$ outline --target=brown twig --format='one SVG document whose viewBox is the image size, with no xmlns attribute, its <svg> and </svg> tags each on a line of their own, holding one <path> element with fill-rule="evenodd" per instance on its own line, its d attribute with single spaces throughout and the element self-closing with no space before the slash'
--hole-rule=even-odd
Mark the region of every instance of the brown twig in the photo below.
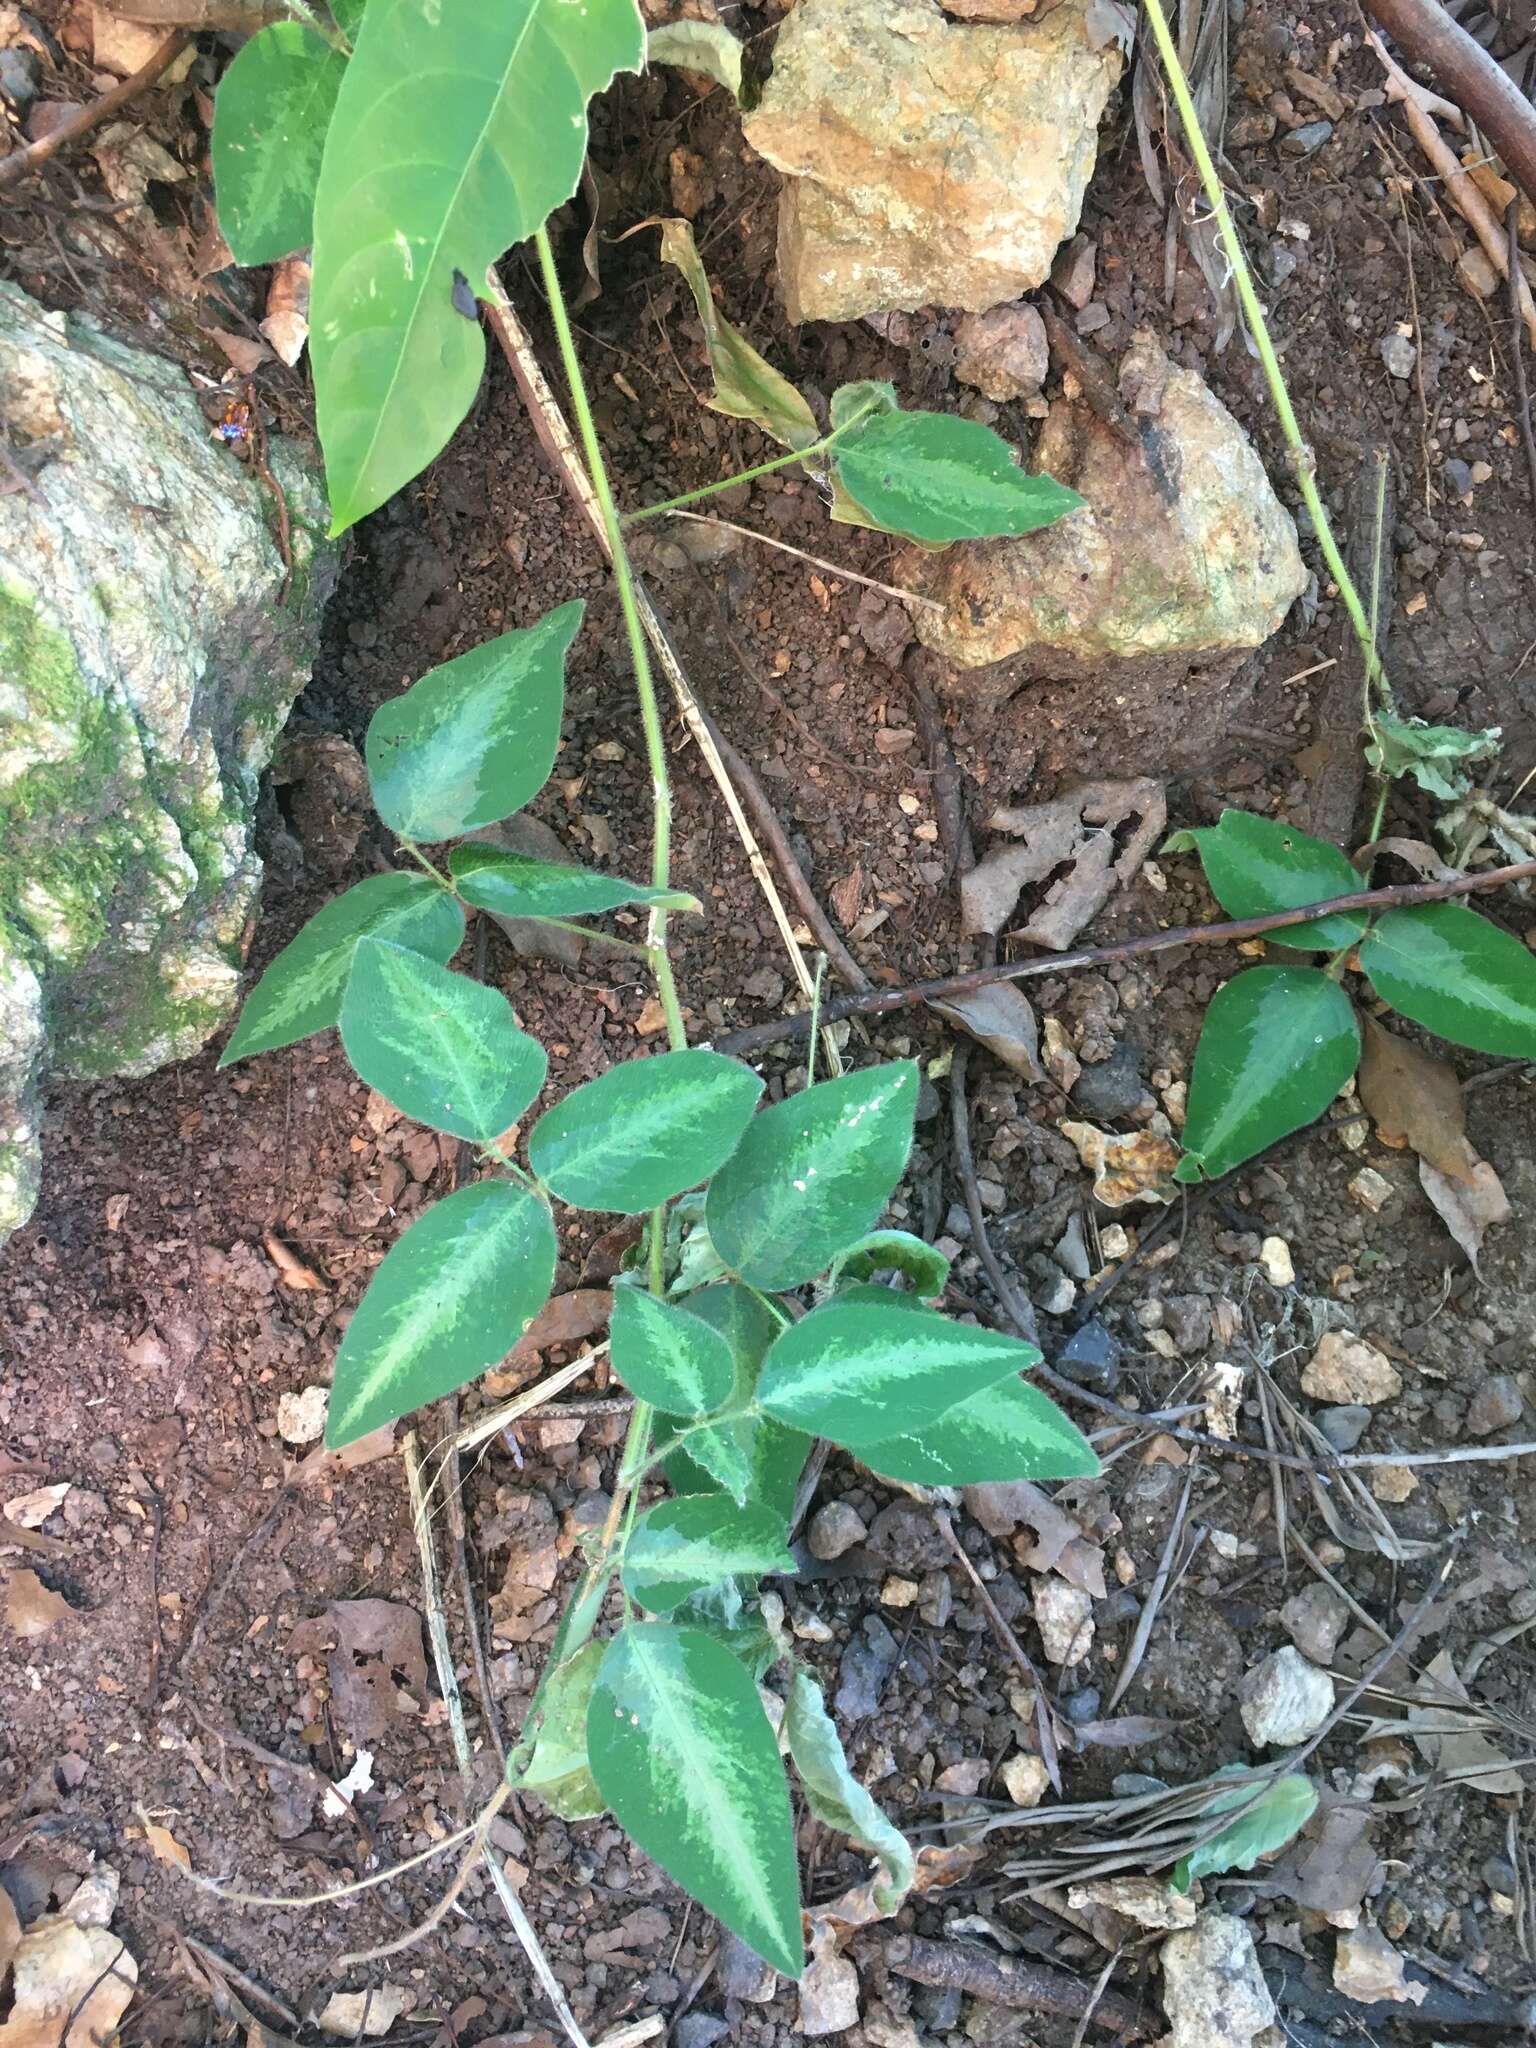
<svg viewBox="0 0 1536 2048">
<path fill-rule="evenodd" d="M 1141 447 L 1141 438 L 1130 415 L 1120 400 L 1106 366 L 1096 352 L 1087 348 L 1045 296 L 1036 302 L 1051 348 L 1066 364 L 1075 376 L 1092 411 L 1119 438 L 1136 448 Z"/>
<path fill-rule="evenodd" d="M 173 34 L 140 69 L 98 98 L 61 122 L 51 133 L 0 159 L 0 190 L 6 190 L 22 180 L 64 147 L 118 112 L 155 83 L 185 49 L 189 39 L 184 33 Z"/>
<path fill-rule="evenodd" d="M 996 1296 L 1017 1334 L 1027 1343 L 1038 1345 L 1039 1333 L 1033 1304 L 1021 1294 L 1004 1270 L 992 1246 L 981 1203 L 969 1125 L 969 1108 L 966 1084 L 971 1045 L 963 1039 L 955 1043 L 950 1077 L 953 1147 L 974 1245 Z"/>
<path fill-rule="evenodd" d="M 1518 233 L 1519 197 L 1511 199 L 1506 212 L 1506 227 L 1509 255 L 1509 308 L 1512 322 L 1511 345 L 1518 398 L 1518 418 L 1531 487 L 1533 511 L 1536 511 L 1536 435 L 1533 431 L 1531 404 L 1526 365 L 1527 343 L 1521 332 L 1522 323 L 1519 284 L 1521 278 Z"/>
<path fill-rule="evenodd" d="M 1078 2019 L 1091 2012 L 1093 2025 L 1132 2041 L 1147 2040 L 1153 2026 L 1130 2001 L 1113 1992 L 1095 1996 L 1097 1988 L 1061 1972 L 1021 1958 L 992 1953 L 970 1943 L 950 1941 L 941 1943 L 902 1934 L 888 1943 L 884 1959 L 889 1970 L 912 1981 L 940 1989 L 958 1990 L 987 2004 Z"/>
<path fill-rule="evenodd" d="M 1037 1702 L 1037 1719 L 1043 1758 L 1059 1796 L 1061 1784 L 1054 1717 L 1057 1711 L 1037 1668 L 1027 1654 L 962 1545 L 946 1510 L 936 1506 L 932 1510 L 934 1524 L 972 1584 L 999 1645 L 1018 1667 L 1033 1688 Z"/>
<path fill-rule="evenodd" d="M 1536 877 L 1536 861 L 1526 861 L 1443 882 L 1416 883 L 1356 891 L 1317 903 L 1249 919 L 1225 921 L 1147 934 L 1108 946 L 1040 956 L 902 987 L 837 998 L 821 1007 L 823 1024 L 856 1015 L 883 1014 L 1001 982 L 1015 981 L 1112 964 L 1197 943 L 1226 943 L 1264 936 L 1332 913 L 1359 908 L 1376 914 L 1392 909 L 1445 901 Z M 804 1035 L 810 1025 L 810 1012 L 801 1012 L 733 1033 L 714 1041 L 715 1049 L 738 1054 Z"/>
<path fill-rule="evenodd" d="M 1536 111 L 1506 73 L 1436 0 L 1367 0 L 1368 9 L 1410 61 L 1430 66 L 1445 93 L 1466 112 L 1497 149 L 1511 177 L 1536 201 Z"/>
</svg>

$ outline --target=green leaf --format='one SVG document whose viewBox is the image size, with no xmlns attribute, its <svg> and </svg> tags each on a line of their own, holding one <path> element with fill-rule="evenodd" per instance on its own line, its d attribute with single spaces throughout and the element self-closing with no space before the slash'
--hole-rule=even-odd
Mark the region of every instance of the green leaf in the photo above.
<svg viewBox="0 0 1536 2048">
<path fill-rule="evenodd" d="M 646 39 L 646 63 L 670 65 L 707 76 L 724 86 L 740 102 L 743 96 L 743 46 L 722 23 L 682 19 L 651 29 Z"/>
<path fill-rule="evenodd" d="M 564 698 L 564 659 L 582 621 L 584 606 L 578 599 L 550 611 L 531 628 L 509 632 L 434 669 L 403 694 L 382 704 L 370 720 L 365 742 L 366 760 L 375 807 L 384 823 L 403 838 L 426 843 L 443 840 L 502 819 L 524 806 L 546 782 L 558 750 Z"/>
<path fill-rule="evenodd" d="M 881 412 L 856 429 L 833 450 L 836 476 L 847 492 L 881 527 L 926 543 L 946 543 L 965 538 L 1028 534 L 1081 507 L 1081 497 L 1048 477 L 1031 475 L 1018 466 L 1007 443 L 980 423 L 945 414 Z"/>
<path fill-rule="evenodd" d="M 480 844 L 464 844 L 452 850 L 447 868 L 462 899 L 501 916 L 570 918 L 596 914 L 627 905 L 655 906 L 671 910 L 698 911 L 703 907 L 696 898 L 681 890 L 660 890 L 572 865 L 550 863 Z"/>
<path fill-rule="evenodd" d="M 923 1298 L 941 1295 L 948 1283 L 951 1262 L 934 1247 L 909 1232 L 892 1229 L 869 1233 L 834 1259 L 828 1279 L 834 1287 L 841 1281 L 865 1281 L 877 1272 L 898 1271 L 912 1281 L 915 1293 Z"/>
<path fill-rule="evenodd" d="M 487 1144 L 507 1130 L 538 1095 L 547 1074 L 547 1056 L 538 1042 L 518 1027 L 506 996 L 393 943 L 370 937 L 357 944 L 339 1021 L 343 1046 L 357 1075 L 411 1118 L 472 1142 Z"/>
<path fill-rule="evenodd" d="M 1469 732 L 1412 719 L 1403 720 L 1380 712 L 1371 715 L 1372 742 L 1364 749 L 1368 764 L 1390 780 L 1408 774 L 1427 792 L 1445 801 L 1454 801 L 1469 793 L 1471 778 L 1450 764 L 1488 757 L 1496 753 L 1502 729 L 1494 728 Z"/>
<path fill-rule="evenodd" d="M 620 1824 L 662 1869 L 776 1969 L 796 1979 L 804 1967 L 797 1868 L 788 1787 L 775 1740 L 752 1679 L 731 1653 L 701 1631 L 650 1623 L 625 1627 L 609 1644 L 588 1714 L 588 1750 L 595 1781 Z"/>
<path fill-rule="evenodd" d="M 298 22 L 278 21 L 251 36 L 226 70 L 215 95 L 211 150 L 219 227 L 237 264 L 256 265 L 272 262 L 310 244 L 313 237 L 313 205 L 326 135 L 346 67 L 346 58 Z"/>
<path fill-rule="evenodd" d="M 808 403 L 788 380 L 775 370 L 717 310 L 689 221 L 681 219 L 661 220 L 660 256 L 680 270 L 691 291 L 703 330 L 706 350 L 714 380 L 714 396 L 704 402 L 726 416 L 753 421 L 780 444 L 792 449 L 803 448 L 820 438 L 820 431 Z M 692 22 L 678 26 L 701 30 L 706 25 Z"/>
<path fill-rule="evenodd" d="M 311 338 L 319 430 L 338 533 L 380 505 L 440 453 L 474 399 L 484 368 L 483 332 L 453 303 L 456 270 L 481 290 L 489 267 L 510 247 L 529 238 L 576 189 L 588 141 L 587 101 L 621 70 L 639 70 L 644 56 L 644 26 L 632 0 L 372 0 L 364 15 L 327 137 L 316 199 Z"/>
<path fill-rule="evenodd" d="M 694 1430 L 665 1458 L 663 1470 L 679 1493 L 722 1488 L 740 1503 L 754 1502 L 773 1510 L 786 1525 L 793 1509 L 799 1481 L 812 1445 L 810 1436 L 753 1411 Z M 752 1400 L 763 1358 L 784 1324 L 757 1293 L 735 1282 L 709 1287 L 689 1297 L 688 1311 L 714 1328 L 726 1341 L 732 1355 L 734 1379 L 729 1398 L 731 1408 L 743 1407 Z M 673 1427 L 667 1423 L 657 1428 L 657 1448 L 664 1447 Z"/>
<path fill-rule="evenodd" d="M 336 1450 L 414 1408 L 456 1389 L 504 1356 L 521 1338 L 551 1291 L 557 1251 L 553 1222 L 543 1201 L 521 1184 L 493 1179 L 467 1185 L 426 1210 L 397 1241 L 375 1273 L 349 1325 L 336 1359 L 326 1444 Z"/>
<path fill-rule="evenodd" d="M 861 416 L 870 417 L 881 414 L 895 414 L 902 411 L 895 385 L 888 380 L 864 379 L 836 387 L 829 404 L 829 418 L 831 429 L 840 430 L 859 420 Z"/>
<path fill-rule="evenodd" d="M 785 1544 L 785 1520 L 762 1505 L 738 1506 L 721 1494 L 699 1493 L 663 1502 L 640 1516 L 625 1551 L 621 1577 L 631 1596 L 653 1613 L 667 1613 L 695 1593 L 737 1575 L 756 1577 L 768 1572 L 793 1573 L 797 1567 Z"/>
<path fill-rule="evenodd" d="M 766 1355 L 756 1396 L 765 1412 L 793 1426 L 855 1449 L 925 1429 L 952 1409 L 1040 1360 L 1038 1351 L 1002 1333 L 958 1323 L 880 1288 L 867 1288 L 831 1300 L 782 1332 Z"/>
<path fill-rule="evenodd" d="M 1228 916 L 1235 919 L 1256 917 L 1359 891 L 1363 879 L 1338 848 L 1282 822 L 1228 808 L 1216 826 L 1178 834 L 1179 850 L 1190 844 L 1199 852 L 1210 887 Z M 1337 913 L 1276 932 L 1275 941 L 1286 946 L 1335 951 L 1354 944 L 1368 926 L 1366 911 Z"/>
<path fill-rule="evenodd" d="M 381 937 L 444 964 L 463 941 L 464 918 L 457 904 L 425 874 L 393 873 L 365 879 L 323 907 L 271 963 L 245 1001 L 238 1024 L 218 1062 L 221 1068 L 250 1055 L 287 1045 L 338 1023 L 356 946 L 363 937 Z"/>
<path fill-rule="evenodd" d="M 886 1064 L 814 1085 L 768 1108 L 754 1119 L 734 1156 L 717 1172 L 707 1195 L 706 1216 L 713 1244 L 730 1267 L 753 1286 L 772 1291 L 798 1286 L 825 1269 L 833 1257 L 871 1229 L 904 1170 L 911 1147 L 919 1075 L 911 1060 Z"/>
<path fill-rule="evenodd" d="M 1177 1862 L 1171 1881 L 1174 1891 L 1187 1894 L 1194 1878 L 1237 1868 L 1249 1870 L 1264 1856 L 1283 1848 L 1300 1832 L 1319 1804 L 1318 1788 L 1305 1775 L 1294 1773 L 1278 1778 L 1243 1817 Z M 1214 1798 L 1204 1810 L 1201 1822 L 1252 1799 L 1257 1786 L 1250 1782 Z M 1243 1765 L 1227 1767 L 1227 1771 L 1243 1772 Z"/>
<path fill-rule="evenodd" d="M 817 1818 L 878 1858 L 882 1867 L 874 1902 L 884 1915 L 896 1912 L 916 1878 L 916 1860 L 912 1848 L 853 1773 L 817 1682 L 805 1669 L 795 1669 L 786 1704 L 783 1733 L 810 1809 Z"/>
<path fill-rule="evenodd" d="M 591 1775 L 587 1754 L 586 1727 L 590 1701 L 607 1646 L 606 1642 L 589 1641 L 545 1676 L 536 1706 L 537 1727 L 531 1755 L 512 1773 L 519 1787 L 535 1792 L 562 1820 L 596 1818 L 607 1806 Z"/>
<path fill-rule="evenodd" d="M 1283 1136 L 1316 1120 L 1355 1070 L 1360 1050 L 1359 1028 L 1351 1003 L 1338 984 L 1318 969 L 1273 966 L 1249 969 L 1222 986 L 1208 1007 L 1194 1061 L 1183 1140 L 1188 1151 L 1175 1170 L 1176 1180 L 1215 1179 Z"/>
<path fill-rule="evenodd" d="M 1536 959 L 1519 940 L 1461 904 L 1441 903 L 1387 911 L 1360 945 L 1359 959 L 1377 994 L 1397 1011 L 1453 1043 L 1492 1054 L 1526 1059 L 1536 1055 Z"/>
<path fill-rule="evenodd" d="M 705 1416 L 723 1405 L 731 1394 L 736 1374 L 730 1343 L 710 1324 L 683 1308 L 661 1301 L 636 1285 L 615 1288 L 609 1350 L 613 1366 L 635 1397 L 670 1415 Z"/>
<path fill-rule="evenodd" d="M 918 1431 L 859 1447 L 859 1462 L 888 1479 L 923 1485 L 964 1485 L 1027 1479 L 1038 1481 L 1097 1475 L 1100 1463 L 1087 1439 L 1040 1389 L 1021 1379 L 1009 1378 L 979 1392 Z"/>
<path fill-rule="evenodd" d="M 534 1170 L 562 1200 L 574 1206 L 631 1214 L 647 1211 L 712 1175 L 736 1148 L 764 1086 L 762 1080 L 741 1062 L 705 1049 L 691 1049 L 633 1059 L 574 1089 L 539 1120 L 530 1136 L 529 1157 Z"/>
</svg>

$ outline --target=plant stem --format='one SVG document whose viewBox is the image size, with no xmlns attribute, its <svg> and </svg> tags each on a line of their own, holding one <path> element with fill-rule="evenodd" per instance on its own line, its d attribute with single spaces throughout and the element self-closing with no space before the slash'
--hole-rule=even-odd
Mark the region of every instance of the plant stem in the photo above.
<svg viewBox="0 0 1536 2048">
<path fill-rule="evenodd" d="M 573 920 L 540 914 L 529 921 L 571 933 L 586 941 L 616 949 L 638 954 L 649 960 L 654 949 L 648 944 L 583 925 Z"/>
<path fill-rule="evenodd" d="M 651 777 L 654 824 L 651 882 L 660 890 L 669 888 L 672 803 L 663 732 L 647 644 L 637 602 L 632 571 L 595 426 L 547 229 L 541 227 L 535 237 L 544 284 L 591 484 L 601 512 L 633 667 Z M 650 914 L 649 936 L 651 963 L 673 1051 L 686 1047 L 686 1033 L 666 944 L 667 912 L 655 907 Z"/>
<path fill-rule="evenodd" d="M 1316 458 L 1301 432 L 1238 233 L 1227 205 L 1224 189 L 1201 127 L 1161 0 L 1145 0 L 1146 10 L 1187 141 L 1226 250 L 1235 285 L 1292 461 L 1297 483 L 1329 571 L 1339 591 L 1364 656 L 1367 677 L 1387 711 L 1396 708 L 1362 601 L 1340 553 L 1316 481 Z"/>
<path fill-rule="evenodd" d="M 662 515 L 760 477 L 811 459 L 828 451 L 878 409 L 872 402 L 860 408 L 839 426 L 805 447 L 768 460 L 720 480 L 646 507 L 626 517 L 624 524 L 630 525 Z"/>
<path fill-rule="evenodd" d="M 453 883 L 422 853 L 419 846 L 411 840 L 403 838 L 398 841 L 401 847 L 426 873 L 440 889 L 449 894 L 455 894 Z"/>
</svg>

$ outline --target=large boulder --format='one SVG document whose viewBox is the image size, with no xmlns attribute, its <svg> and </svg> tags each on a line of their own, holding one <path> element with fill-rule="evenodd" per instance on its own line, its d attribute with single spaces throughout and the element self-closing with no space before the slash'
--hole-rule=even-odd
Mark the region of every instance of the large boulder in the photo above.
<svg viewBox="0 0 1536 2048">
<path fill-rule="evenodd" d="M 1128 730 L 1144 708 L 1153 759 L 1166 766 L 1208 743 L 1226 687 L 1243 661 L 1273 634 L 1308 581 L 1293 520 L 1272 489 L 1258 455 L 1235 419 L 1194 372 L 1171 365 L 1154 338 L 1139 333 L 1119 369 L 1127 426 L 1118 432 L 1081 401 L 1054 401 L 1035 445 L 1032 467 L 1076 488 L 1086 505 L 1051 527 L 1019 539 L 957 544 L 938 556 L 912 551 L 899 561 L 897 580 L 940 602 L 943 610 L 914 609 L 914 629 L 923 643 L 953 666 L 941 680 L 973 703 L 996 706 L 1028 682 L 1092 684 L 1113 699 Z"/>
<path fill-rule="evenodd" d="M 847 320 L 878 311 L 938 304 L 980 311 L 1010 300 L 1045 280 L 1060 243 L 1074 231 L 1095 161 L 1099 118 L 1123 66 L 1119 49 L 1090 28 L 1091 0 L 1064 0 L 1043 19 L 1004 26 L 957 26 L 930 0 L 799 0 L 778 37 L 772 76 L 744 129 L 752 145 L 785 175 L 779 219 L 779 268 L 789 318 Z"/>
<path fill-rule="evenodd" d="M 86 1077 L 143 1073 L 197 1050 L 232 1010 L 261 871 L 251 840 L 258 779 L 295 696 L 307 681 L 335 563 L 317 471 L 288 446 L 273 444 L 269 461 L 286 499 L 293 561 L 287 571 L 274 538 L 276 499 L 261 478 L 215 441 L 181 369 L 111 339 L 86 320 L 45 310 L 12 285 L 0 284 L 0 420 L 33 485 L 0 496 L 0 1240 L 29 1215 L 39 1182 L 39 1084 L 50 1067 Z"/>
</svg>

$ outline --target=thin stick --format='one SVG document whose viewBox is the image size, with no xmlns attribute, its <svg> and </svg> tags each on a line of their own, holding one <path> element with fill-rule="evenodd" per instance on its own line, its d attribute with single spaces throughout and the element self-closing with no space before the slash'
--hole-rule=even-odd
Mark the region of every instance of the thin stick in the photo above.
<svg viewBox="0 0 1536 2048">
<path fill-rule="evenodd" d="M 814 983 L 786 909 L 670 639 L 644 587 L 637 583 L 635 593 L 645 633 L 676 697 L 686 724 L 719 788 L 753 874 L 767 902 L 804 998 L 810 1001 Z M 547 383 L 530 342 L 493 269 L 487 274 L 486 316 L 518 384 L 534 428 L 572 498 L 590 522 L 606 551 L 609 542 L 600 511 L 558 402 Z M 843 1070 L 835 1044 L 829 1034 L 824 1041 L 830 1070 L 835 1074 Z"/>
<path fill-rule="evenodd" d="M 962 1038 L 954 1046 L 950 1078 L 953 1148 L 975 1247 L 1003 1311 L 1023 1341 L 1037 1345 L 1039 1333 L 1033 1304 L 1018 1291 L 999 1260 L 991 1243 L 981 1202 L 969 1125 L 969 1108 L 966 1084 L 971 1045 Z"/>
<path fill-rule="evenodd" d="M 1188 1467 L 1183 1488 L 1162 1553 L 1121 1672 L 1105 1711 L 1112 1713 L 1129 1688 L 1144 1657 L 1168 1584 L 1178 1546 L 1184 1528 L 1198 1462 L 1198 1453 Z"/>
<path fill-rule="evenodd" d="M 1037 956 L 898 988 L 835 999 L 823 1007 L 823 1024 L 858 1015 L 884 1014 L 940 998 L 971 993 L 982 987 L 1106 965 L 1201 943 L 1227 943 L 1263 936 L 1337 911 L 1359 909 L 1376 914 L 1394 908 L 1451 900 L 1536 877 L 1536 861 L 1527 861 L 1448 880 L 1361 890 L 1307 906 L 1243 920 L 1229 920 L 1147 934 L 1108 946 Z M 803 1011 L 713 1040 L 716 1049 L 740 1053 L 802 1036 L 809 1025 L 809 1014 Z"/>
<path fill-rule="evenodd" d="M 504 1777 L 492 1802 L 483 1810 L 473 1830 L 479 1837 L 474 1855 L 466 1855 L 452 1884 L 426 1923 L 395 1944 L 344 1959 L 349 1964 L 377 1959 L 409 1944 L 439 1920 L 457 1894 L 475 1860 L 483 1862 L 514 1931 L 573 2048 L 590 2048 L 516 1893 L 486 1839 L 490 1821 L 513 1790 L 511 1781 Z M 467 1805 L 473 1796 L 474 1760 L 464 1721 L 462 1702 L 454 1669 L 432 1539 L 430 1516 L 413 1431 L 401 1446 L 421 1566 L 429 1635 L 440 1689 L 447 1707 L 454 1749 Z"/>
<path fill-rule="evenodd" d="M 1451 99 L 1468 113 L 1498 151 L 1513 178 L 1536 200 L 1536 112 L 1501 66 L 1434 0 L 1368 0 L 1370 11 L 1411 61 L 1424 63 L 1434 70 Z"/>
<path fill-rule="evenodd" d="M 1509 308 L 1512 322 L 1511 343 L 1519 404 L 1518 417 L 1531 487 L 1533 512 L 1536 512 L 1536 436 L 1533 432 L 1530 395 L 1526 365 L 1526 344 L 1519 331 L 1521 310 L 1519 286 L 1522 281 L 1518 233 L 1519 198 L 1511 199 L 1506 215 L 1509 279 Z"/>
<path fill-rule="evenodd" d="M 173 34 L 140 69 L 94 101 L 63 120 L 51 133 L 0 159 L 0 190 L 5 190 L 25 178 L 63 148 L 123 108 L 155 83 L 188 45 L 189 37 L 183 33 Z"/>
<path fill-rule="evenodd" d="M 945 610 L 941 603 L 908 590 L 891 585 L 806 551 L 760 531 L 727 519 L 700 514 L 674 507 L 669 511 L 668 516 L 734 532 L 759 544 L 799 559 L 840 579 L 867 587 L 908 604 L 939 612 Z"/>
</svg>

